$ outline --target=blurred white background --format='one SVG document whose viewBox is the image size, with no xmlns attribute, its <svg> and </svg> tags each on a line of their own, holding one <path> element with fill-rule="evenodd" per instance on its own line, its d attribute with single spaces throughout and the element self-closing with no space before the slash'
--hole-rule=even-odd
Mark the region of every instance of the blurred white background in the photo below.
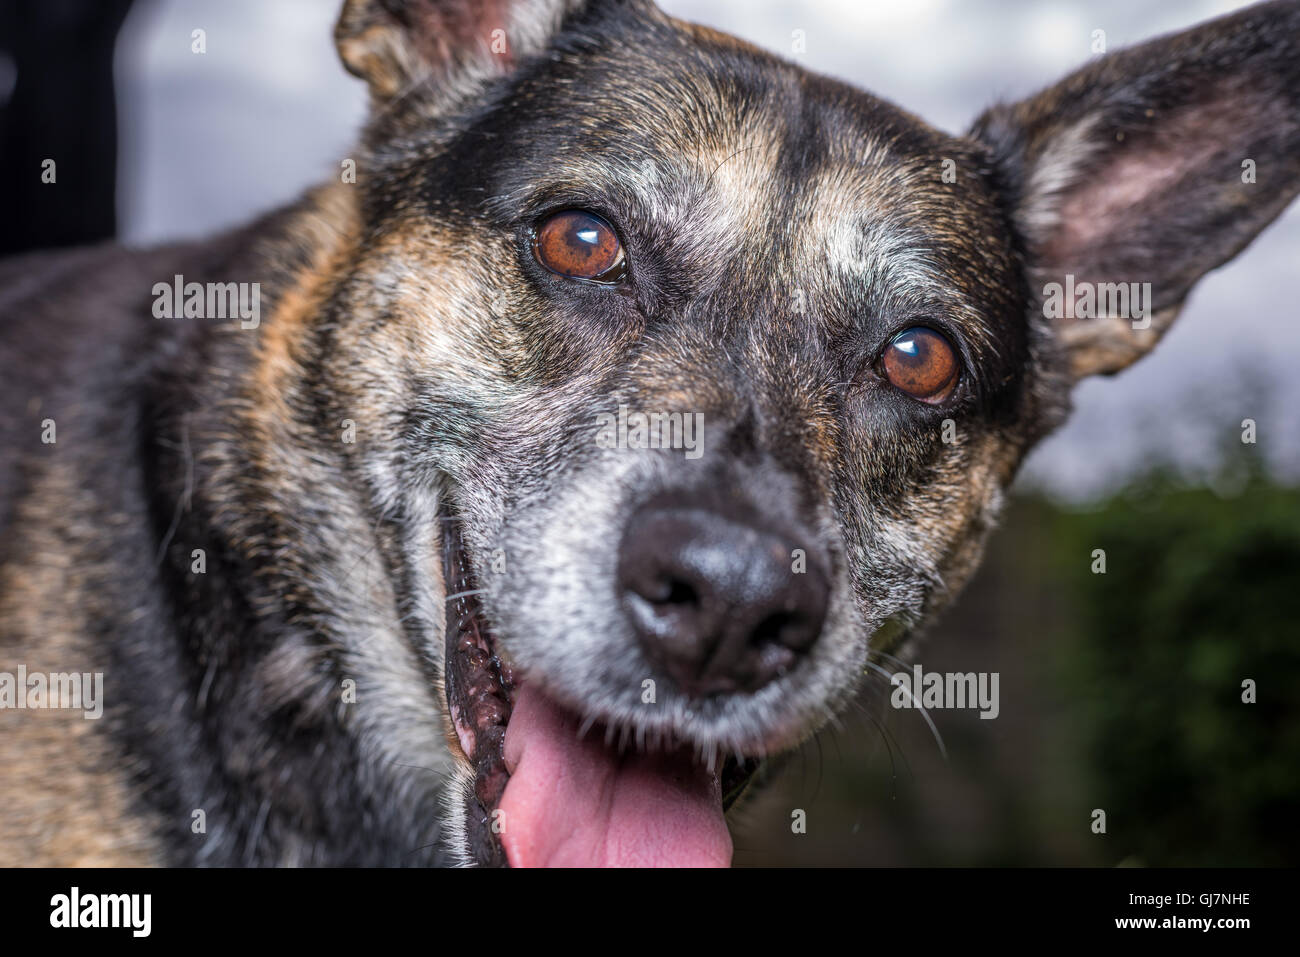
<svg viewBox="0 0 1300 957">
<path fill-rule="evenodd" d="M 290 200 L 304 187 L 336 174 L 365 113 L 364 89 L 338 65 L 330 35 L 339 0 L 139 0 L 120 38 L 116 71 L 121 101 L 120 221 L 125 239 L 140 244 L 207 234 Z M 1300 480 L 1300 328 L 1293 285 L 1300 281 L 1300 210 L 1294 207 L 1237 260 L 1202 281 L 1174 330 L 1152 356 L 1113 379 L 1084 383 L 1076 392 L 1077 411 L 1069 424 L 1034 452 L 1021 481 L 1073 500 L 1104 493 L 1144 466 L 1159 460 L 1175 465 L 1191 481 L 1205 480 L 1221 437 L 1238 433 L 1243 417 L 1258 420 L 1260 450 L 1280 478 Z M 949 132 L 961 132 L 990 101 L 1028 95 L 1091 58 L 1093 30 L 1104 29 L 1109 50 L 1243 6 L 1223 0 L 1141 3 L 1125 0 L 1014 2 L 1007 0 L 661 0 L 668 12 L 733 32 L 781 55 L 792 55 L 792 32 L 803 31 L 806 51 L 793 57 L 809 68 L 845 79 L 899 104 Z M 206 55 L 191 53 L 191 32 L 206 30 Z"/>
</svg>

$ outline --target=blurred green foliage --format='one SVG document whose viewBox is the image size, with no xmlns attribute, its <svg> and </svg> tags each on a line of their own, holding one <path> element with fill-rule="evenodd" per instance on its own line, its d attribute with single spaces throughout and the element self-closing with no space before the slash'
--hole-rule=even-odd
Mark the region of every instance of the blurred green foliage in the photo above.
<svg viewBox="0 0 1300 957">
<path fill-rule="evenodd" d="M 1293 865 L 1300 861 L 1300 490 L 1271 485 L 1255 473 L 1225 498 L 1207 489 L 1186 489 L 1157 473 L 1092 511 L 1037 508 L 1073 615 L 1066 617 L 1073 634 L 1062 660 L 1062 692 L 1072 698 L 1099 806 L 1106 810 L 1111 861 L 1151 865 Z M 1106 574 L 1093 574 L 1091 556 L 1098 547 L 1106 552 Z M 1257 703 L 1243 703 L 1243 682 L 1249 679 L 1257 686 Z"/>
</svg>

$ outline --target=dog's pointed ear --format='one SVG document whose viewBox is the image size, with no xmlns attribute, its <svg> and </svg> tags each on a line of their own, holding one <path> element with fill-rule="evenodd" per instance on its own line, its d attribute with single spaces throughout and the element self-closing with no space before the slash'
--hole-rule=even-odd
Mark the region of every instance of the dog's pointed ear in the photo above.
<svg viewBox="0 0 1300 957">
<path fill-rule="evenodd" d="M 453 84 L 466 78 L 487 77 L 508 72 L 519 57 L 538 51 L 558 28 L 564 17 L 588 5 L 584 0 L 346 0 L 333 34 L 339 54 L 348 71 L 366 80 L 377 103 L 388 100 L 411 87 L 427 81 Z"/>
<path fill-rule="evenodd" d="M 1119 371 L 1148 351 L 1172 322 L 1196 280 L 1236 254 L 1284 210 L 1300 188 L 1300 1 L 1268 3 L 1097 60 L 1041 94 L 1018 104 L 993 107 L 977 121 L 970 134 L 989 146 L 1014 221 L 1025 243 L 1032 292 L 1045 316 L 1058 323 L 1074 377 Z M 1105 314 L 1101 304 L 1128 300 L 1130 308 Z"/>
</svg>

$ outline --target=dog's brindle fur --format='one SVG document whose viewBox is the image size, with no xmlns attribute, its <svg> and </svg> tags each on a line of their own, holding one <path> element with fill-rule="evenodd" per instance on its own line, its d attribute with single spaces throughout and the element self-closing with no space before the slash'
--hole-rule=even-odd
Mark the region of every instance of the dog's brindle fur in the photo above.
<svg viewBox="0 0 1300 957">
<path fill-rule="evenodd" d="M 856 689 L 871 636 L 906 634 L 949 599 L 967 578 L 1025 450 L 1062 420 L 1076 379 L 1125 367 L 1155 343 L 1201 274 L 1229 259 L 1282 211 L 1300 186 L 1300 5 L 1271 3 L 1094 62 L 1029 102 L 991 109 L 964 138 L 945 135 L 890 104 L 639 2 L 349 0 L 336 33 L 345 65 L 369 81 L 374 109 L 357 157 L 357 182 L 321 186 L 287 209 L 215 241 L 139 252 L 106 247 L 0 265 L 0 530 L 0 670 L 104 672 L 106 719 L 93 723 L 70 711 L 0 711 L 0 863 L 421 864 L 468 860 L 462 809 L 470 773 L 444 717 L 439 507 L 458 514 L 500 652 L 567 706 L 641 740 L 677 735 L 706 752 L 771 754 L 812 734 Z M 666 489 L 720 489 L 814 527 L 832 561 L 832 599 L 823 635 L 798 669 L 755 693 L 687 703 L 664 678 L 654 713 L 639 704 L 643 679 L 653 677 L 612 597 L 621 522 L 640 502 Z M 618 289 L 572 283 L 541 270 L 529 252 L 530 229 L 548 210 L 593 208 L 618 228 L 631 270 Z M 955 395 L 933 408 L 893 390 L 874 365 L 891 333 L 921 323 L 946 332 L 965 367 Z M 1121 319 L 1048 322 L 1040 301 L 1043 282 L 1070 272 L 1079 280 L 1152 282 L 1159 314 L 1146 332 Z M 598 449 L 591 424 L 618 405 L 705 413 L 706 457 Z M 152 286 L 177 274 L 189 281 L 260 282 L 262 323 L 153 319 Z M 1256 161 L 1258 183 L 1241 182 L 1244 158 Z M 43 421 L 55 421 L 57 442 L 40 442 Z M 206 573 L 190 572 L 195 548 L 206 553 Z M 941 441 L 943 419 L 955 421 L 957 442 Z"/>
</svg>

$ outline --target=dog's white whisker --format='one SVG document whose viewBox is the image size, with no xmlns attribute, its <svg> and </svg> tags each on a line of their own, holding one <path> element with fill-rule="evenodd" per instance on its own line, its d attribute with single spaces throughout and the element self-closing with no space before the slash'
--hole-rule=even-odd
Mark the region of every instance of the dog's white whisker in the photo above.
<svg viewBox="0 0 1300 957">
<path fill-rule="evenodd" d="M 926 710 L 910 689 L 902 687 L 912 702 L 912 706 L 918 710 L 929 727 L 935 739 L 944 760 L 948 761 L 948 756 L 944 742 L 935 724 Z M 880 666 L 872 662 L 866 662 L 867 667 L 879 673 L 892 686 L 893 675 Z"/>
</svg>

